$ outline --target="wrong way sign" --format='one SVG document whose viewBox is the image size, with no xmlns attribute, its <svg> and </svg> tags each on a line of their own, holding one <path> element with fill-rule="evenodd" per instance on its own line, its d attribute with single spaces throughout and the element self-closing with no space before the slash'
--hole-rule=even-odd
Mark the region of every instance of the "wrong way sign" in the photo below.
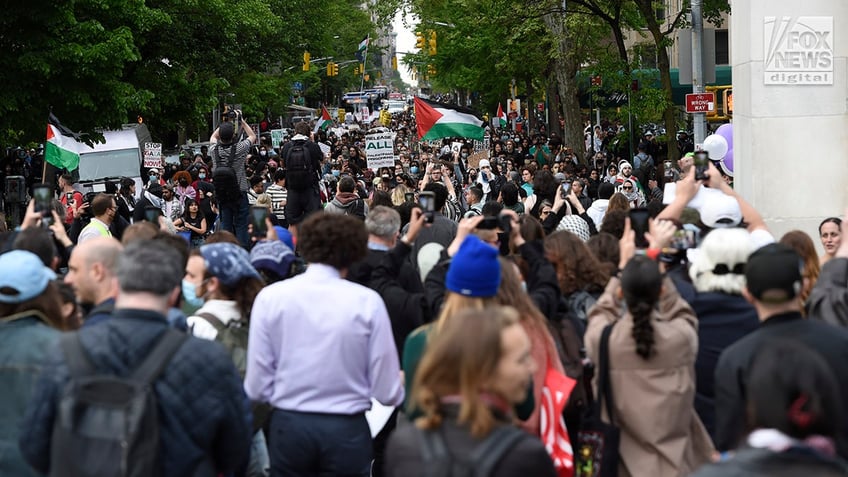
<svg viewBox="0 0 848 477">
<path fill-rule="evenodd" d="M 716 108 L 715 101 L 715 94 L 712 92 L 702 93 L 686 94 L 685 101 L 687 113 L 702 113 L 715 112 Z"/>
</svg>

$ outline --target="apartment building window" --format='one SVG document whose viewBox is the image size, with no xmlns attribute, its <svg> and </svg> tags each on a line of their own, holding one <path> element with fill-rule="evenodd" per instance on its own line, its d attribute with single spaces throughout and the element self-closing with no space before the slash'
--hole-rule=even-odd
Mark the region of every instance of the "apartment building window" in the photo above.
<svg viewBox="0 0 848 477">
<path fill-rule="evenodd" d="M 728 30 L 715 30 L 715 65 L 724 65 L 729 64 L 729 35 Z"/>
</svg>

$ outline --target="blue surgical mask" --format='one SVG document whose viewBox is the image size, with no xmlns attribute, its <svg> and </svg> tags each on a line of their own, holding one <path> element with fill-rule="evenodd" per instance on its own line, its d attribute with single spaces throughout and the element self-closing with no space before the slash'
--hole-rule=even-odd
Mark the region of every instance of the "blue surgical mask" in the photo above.
<svg viewBox="0 0 848 477">
<path fill-rule="evenodd" d="M 205 300 L 201 297 L 197 297 L 197 286 L 194 284 L 184 279 L 182 281 L 182 293 L 183 297 L 188 305 L 192 307 L 199 308 L 204 304 Z"/>
<path fill-rule="evenodd" d="M 198 175 L 199 179 L 204 179 L 206 178 L 206 174 L 204 173 L 199 173 Z"/>
<path fill-rule="evenodd" d="M 336 169 L 333 169 L 332 171 L 332 175 L 335 177 L 339 177 L 340 175 L 340 170 Z"/>
<path fill-rule="evenodd" d="M 154 182 L 158 182 L 158 176 L 154 175 L 150 175 L 149 177 L 149 181 Z"/>
<path fill-rule="evenodd" d="M 409 168 L 409 172 L 412 174 L 418 174 L 419 170 L 419 169 L 417 166 L 413 166 Z"/>
</svg>

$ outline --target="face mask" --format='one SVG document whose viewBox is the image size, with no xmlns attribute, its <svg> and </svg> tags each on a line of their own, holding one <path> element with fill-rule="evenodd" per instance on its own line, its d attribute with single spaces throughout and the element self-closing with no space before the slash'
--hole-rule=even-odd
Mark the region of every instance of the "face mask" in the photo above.
<svg viewBox="0 0 848 477">
<path fill-rule="evenodd" d="M 182 294 L 187 303 L 191 306 L 199 308 L 204 304 L 205 300 L 201 297 L 197 297 L 197 286 L 194 284 L 184 279 L 182 281 Z"/>
<path fill-rule="evenodd" d="M 260 153 L 261 156 L 265 156 L 267 155 L 267 151 L 263 150 L 261 150 Z"/>
<path fill-rule="evenodd" d="M 152 182 L 158 182 L 158 176 L 152 175 L 149 176 L 149 181 Z"/>
<path fill-rule="evenodd" d="M 205 173 L 202 173 L 198 174 L 198 176 L 200 179 L 204 179 L 206 178 L 206 174 Z"/>
<path fill-rule="evenodd" d="M 419 170 L 419 168 L 415 166 L 411 166 L 409 170 L 411 174 L 418 174 Z"/>
<path fill-rule="evenodd" d="M 465 152 L 461 153 L 461 157 L 464 159 L 468 157 L 468 153 L 463 153 Z"/>
<path fill-rule="evenodd" d="M 339 177 L 340 175 L 340 170 L 336 169 L 332 170 L 332 175 L 335 177 Z"/>
</svg>

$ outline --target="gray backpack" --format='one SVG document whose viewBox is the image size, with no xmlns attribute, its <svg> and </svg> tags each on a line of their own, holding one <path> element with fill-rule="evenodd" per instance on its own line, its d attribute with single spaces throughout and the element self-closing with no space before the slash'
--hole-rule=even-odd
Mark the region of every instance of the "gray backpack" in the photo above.
<svg viewBox="0 0 848 477">
<path fill-rule="evenodd" d="M 462 458 L 454 455 L 448 450 L 446 442 L 440 430 L 421 430 L 416 428 L 419 440 L 422 457 L 423 471 L 422 475 L 428 477 L 489 477 L 507 452 L 512 449 L 526 434 L 523 430 L 507 425 L 495 428 L 483 441 L 478 444 L 467 458 Z"/>
<path fill-rule="evenodd" d="M 141 364 L 126 377 L 100 373 L 88 358 L 76 332 L 61 337 L 60 345 L 66 357 L 70 372 L 70 380 L 62 392 L 52 433 L 50 477 L 152 477 L 161 474 L 159 458 L 159 420 L 154 383 L 174 354 L 188 337 L 184 334 L 169 328 Z"/>
</svg>

